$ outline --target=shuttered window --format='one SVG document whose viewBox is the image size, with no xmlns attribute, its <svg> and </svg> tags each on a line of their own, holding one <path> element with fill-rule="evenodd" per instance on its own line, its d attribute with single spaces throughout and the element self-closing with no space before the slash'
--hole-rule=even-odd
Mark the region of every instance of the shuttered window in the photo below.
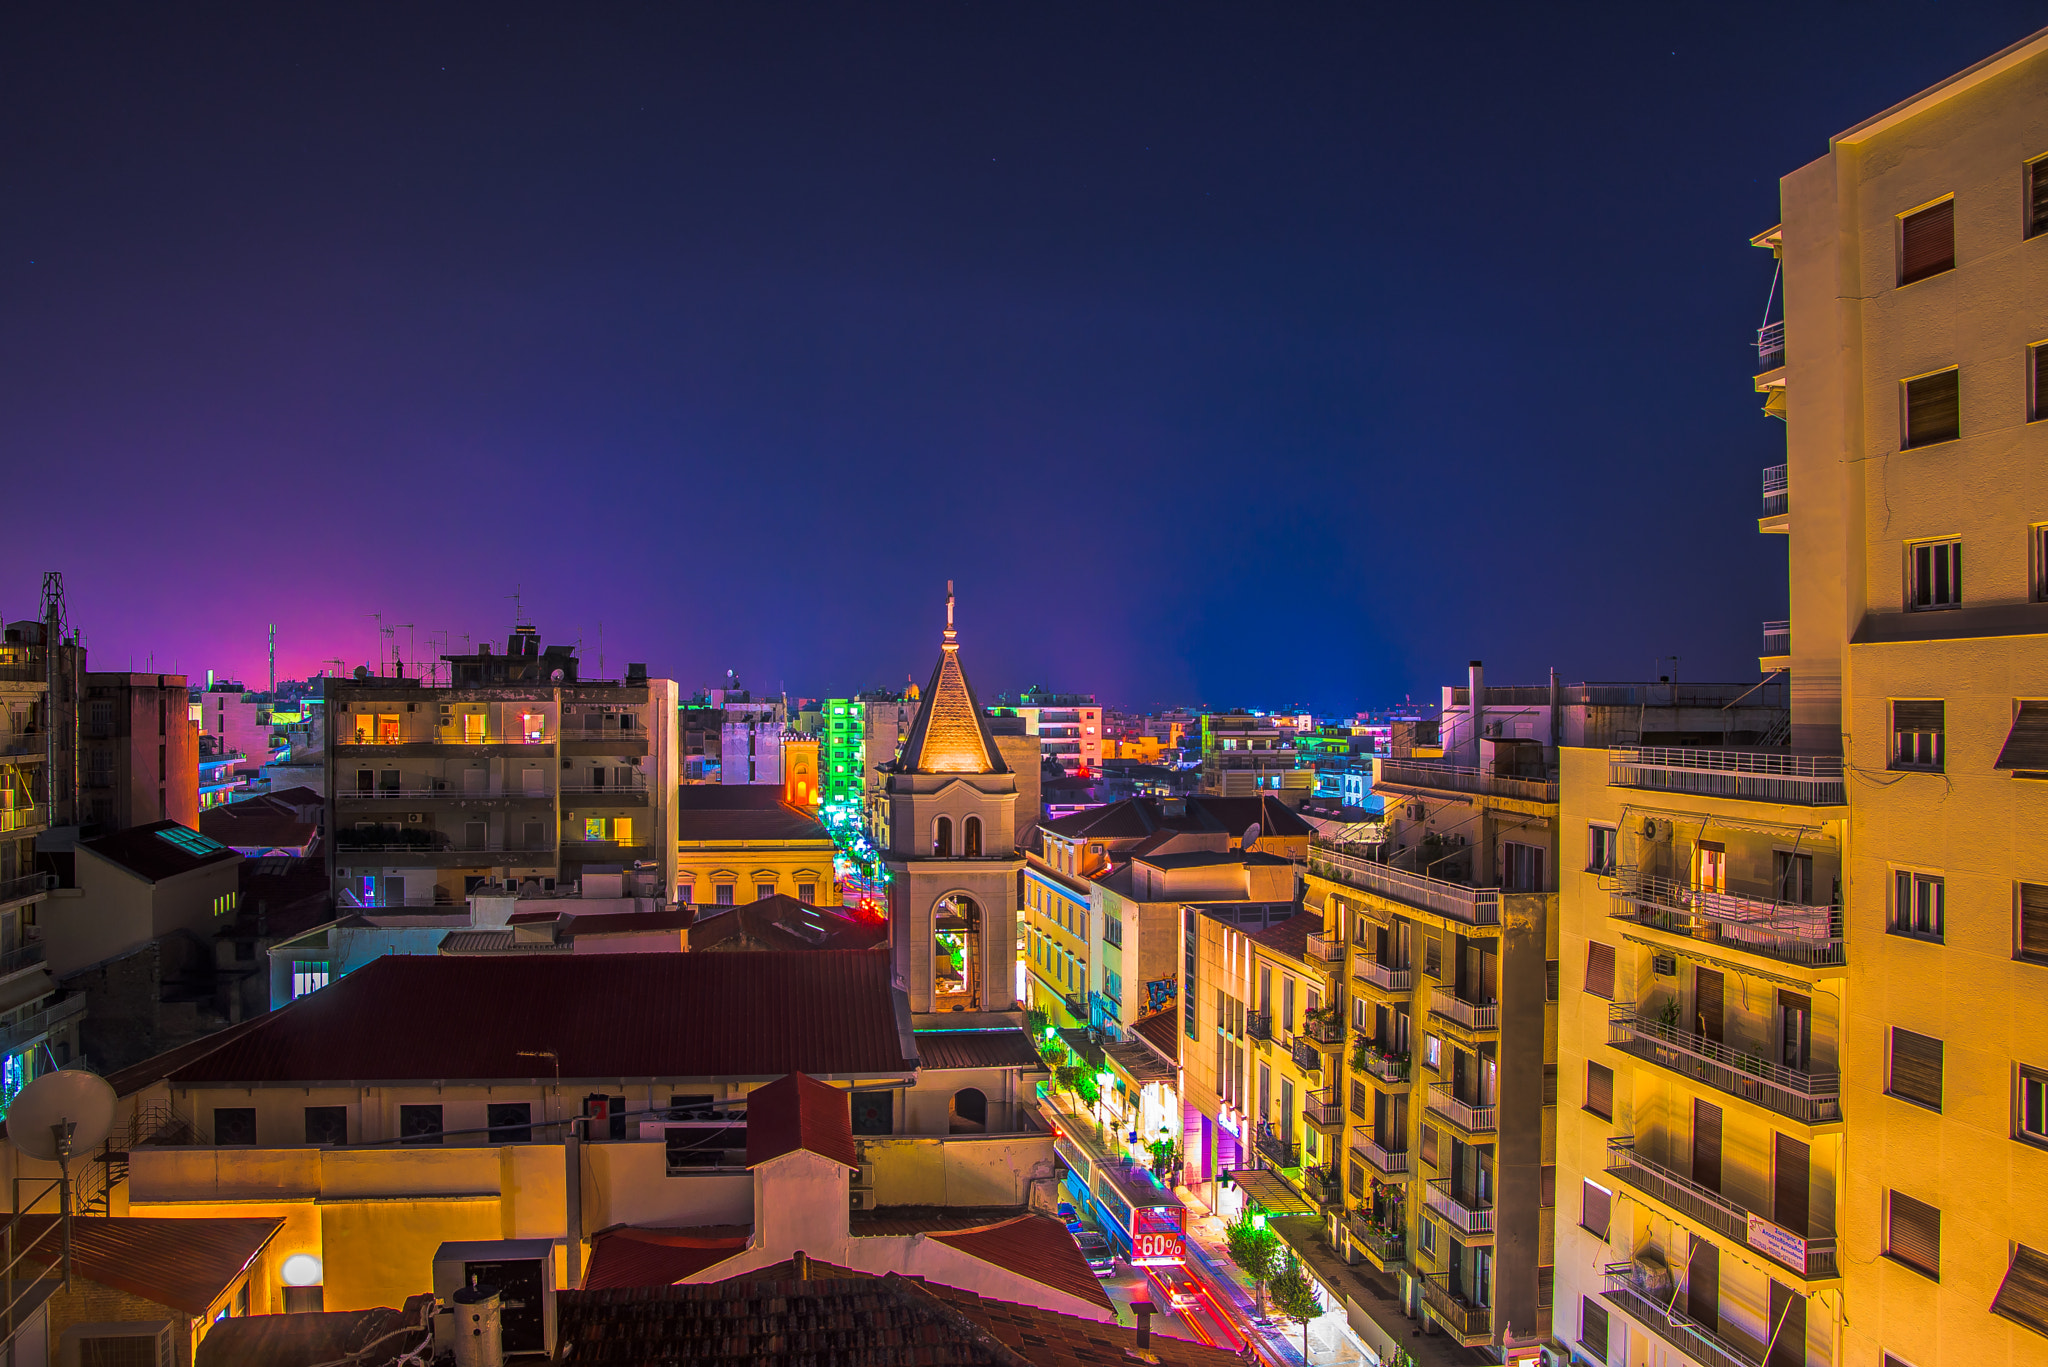
<svg viewBox="0 0 2048 1367">
<path fill-rule="evenodd" d="M 1945 704 L 1942 700 L 1895 700 L 1892 705 L 1894 742 L 1892 768 L 1941 770 L 1944 758 Z"/>
<path fill-rule="evenodd" d="M 2008 1271 L 1992 1304 L 1992 1311 L 2019 1324 L 2037 1334 L 2048 1338 L 2048 1255 L 2024 1245 L 2018 1245 Z"/>
<path fill-rule="evenodd" d="M 1610 1000 L 1614 998 L 1615 985 L 1615 950 L 1613 946 L 1592 941 L 1589 945 L 1585 983 L 1585 992 Z"/>
<path fill-rule="evenodd" d="M 2032 237 L 2048 231 L 2048 158 L 2041 158 L 2027 165 L 2028 215 L 2027 237 Z"/>
<path fill-rule="evenodd" d="M 1993 767 L 2000 770 L 2010 770 L 2020 777 L 2048 777 L 2048 701 L 2028 700 L 2019 703 L 2012 727 L 2005 743 Z"/>
<path fill-rule="evenodd" d="M 1896 1027 L 1891 1032 L 1890 1094 L 1938 1111 L 1942 1108 L 1943 1043 L 1939 1040 Z"/>
<path fill-rule="evenodd" d="M 2038 1144 L 2048 1145 L 2048 1072 L 2021 1064 L 2019 1071 L 2017 1105 L 2017 1135 L 2023 1140 Z"/>
<path fill-rule="evenodd" d="M 1782 1133 L 1774 1134 L 1773 1221 L 1783 1228 L 1803 1238 L 1807 1236 L 1809 1227 L 1810 1147 L 1804 1142 Z"/>
<path fill-rule="evenodd" d="M 1438 1148 L 1439 1140 L 1438 1131 L 1431 1126 L 1425 1125 L 1421 1129 L 1420 1138 L 1421 1160 L 1433 1168 L 1438 1165 Z"/>
<path fill-rule="evenodd" d="M 2028 421 L 2039 421 L 2048 416 L 2048 384 L 2043 383 L 2048 380 L 2048 343 L 2029 348 L 2027 355 L 2027 373 L 2030 391 L 2028 398 Z"/>
<path fill-rule="evenodd" d="M 1902 446 L 1909 449 L 1955 440 L 1959 435 L 1959 371 L 1951 369 L 1905 381 L 1905 431 Z"/>
<path fill-rule="evenodd" d="M 1584 1109 L 1606 1120 L 1612 1120 L 1613 1104 L 1613 1071 L 1605 1066 L 1594 1062 L 1587 1062 Z"/>
<path fill-rule="evenodd" d="M 1954 200 L 1947 200 L 1902 218 L 1900 284 L 1907 285 L 1953 269 L 1955 264 L 1954 237 Z"/>
<path fill-rule="evenodd" d="M 1592 1297 L 1583 1297 L 1582 1302 L 1579 1344 L 1594 1360 L 1604 1363 L 1608 1360 L 1609 1318 L 1607 1310 Z"/>
<path fill-rule="evenodd" d="M 1806 1347 L 1806 1299 L 1790 1288 L 1774 1280 L 1770 1282 L 1767 1310 L 1772 1330 L 1769 1352 L 1764 1367 L 1804 1367 L 1807 1360 Z"/>
<path fill-rule="evenodd" d="M 2048 885 L 2021 883 L 2018 889 L 2019 908 L 2017 934 L 2017 957 L 2033 962 L 2048 963 Z"/>
<path fill-rule="evenodd" d="M 1938 1280 L 1940 1249 L 1940 1210 L 1895 1190 L 1888 1193 L 1886 1252 L 1895 1259 Z"/>
<path fill-rule="evenodd" d="M 1544 1067 L 1544 1075 L 1543 1106 L 1555 1106 L 1557 1102 L 1557 1092 L 1558 1070 L 1556 1064 L 1549 1064 Z"/>
<path fill-rule="evenodd" d="M 1607 1238 L 1611 1207 L 1611 1192 L 1588 1179 L 1583 1182 L 1581 1226 L 1604 1240 Z"/>
<path fill-rule="evenodd" d="M 1685 1296 L 1685 1311 L 1689 1317 L 1711 1332 L 1719 1328 L 1720 1271 L 1718 1246 L 1696 1239 L 1687 1261 Z"/>
</svg>

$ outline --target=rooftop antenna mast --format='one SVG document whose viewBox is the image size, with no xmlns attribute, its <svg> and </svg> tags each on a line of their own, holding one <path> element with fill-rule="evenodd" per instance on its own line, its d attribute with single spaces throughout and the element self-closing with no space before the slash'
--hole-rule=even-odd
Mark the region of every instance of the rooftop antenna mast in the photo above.
<svg viewBox="0 0 2048 1367">
<path fill-rule="evenodd" d="M 507 597 L 515 603 L 515 628 L 528 624 L 523 609 L 522 594 L 523 584 L 515 584 L 515 592 Z"/>
<path fill-rule="evenodd" d="M 394 624 L 391 630 L 393 634 L 393 651 L 395 668 L 399 677 L 403 677 L 403 661 L 396 659 L 395 638 L 395 631 L 399 629 L 406 629 L 408 633 L 408 644 L 407 655 L 411 658 L 414 654 L 414 648 L 413 632 L 415 624 Z"/>
<path fill-rule="evenodd" d="M 384 672 L 383 640 L 384 632 L 381 612 L 375 612 L 366 615 L 372 616 L 377 623 L 378 649 L 377 673 L 380 677 Z"/>
<path fill-rule="evenodd" d="M 51 812 L 51 824 L 71 824 L 77 807 L 76 762 L 77 727 L 73 693 L 75 670 L 67 668 L 61 644 L 66 633 L 68 613 L 62 575 L 59 571 L 46 571 L 43 576 L 41 592 L 41 613 L 44 629 L 43 647 L 49 716 L 46 738 L 46 792 L 53 809 L 61 800 L 63 808 Z M 69 746 L 61 741 L 69 736 Z"/>
<path fill-rule="evenodd" d="M 276 624 L 268 624 L 268 690 L 274 697 L 276 690 L 275 645 Z"/>
</svg>

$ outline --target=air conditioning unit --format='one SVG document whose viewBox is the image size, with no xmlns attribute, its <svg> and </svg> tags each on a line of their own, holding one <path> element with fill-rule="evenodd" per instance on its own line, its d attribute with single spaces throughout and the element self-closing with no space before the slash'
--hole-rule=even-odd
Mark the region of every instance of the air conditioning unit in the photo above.
<svg viewBox="0 0 2048 1367">
<path fill-rule="evenodd" d="M 1658 954 L 1653 956 L 1652 966 L 1654 975 L 1669 977 L 1676 975 L 1676 960 L 1674 955 L 1666 954 Z"/>
<path fill-rule="evenodd" d="M 872 1189 L 874 1182 L 874 1165 L 870 1163 L 860 1163 L 854 1171 L 851 1180 L 853 1188 L 862 1190 Z"/>
<path fill-rule="evenodd" d="M 872 1190 L 855 1188 L 850 1190 L 849 1199 L 849 1209 L 858 1211 L 874 1209 L 876 1204 Z"/>
<path fill-rule="evenodd" d="M 426 823 L 426 814 L 419 812 L 410 812 L 406 814 L 406 823 L 410 825 L 421 825 Z"/>
</svg>

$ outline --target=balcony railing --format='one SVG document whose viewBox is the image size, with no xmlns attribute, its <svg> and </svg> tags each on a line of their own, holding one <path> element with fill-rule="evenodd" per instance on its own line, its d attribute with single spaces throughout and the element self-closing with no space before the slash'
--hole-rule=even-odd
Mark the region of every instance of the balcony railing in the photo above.
<svg viewBox="0 0 2048 1367">
<path fill-rule="evenodd" d="M 1472 1206 L 1451 1192 L 1449 1179 L 1434 1179 L 1428 1182 L 1425 1193 L 1425 1205 L 1436 1212 L 1455 1228 L 1468 1235 L 1492 1234 L 1493 1230 L 1494 1209 L 1490 1206 Z"/>
<path fill-rule="evenodd" d="M 1673 1292 L 1649 1292 L 1639 1283 L 1633 1262 L 1606 1265 L 1607 1287 L 1604 1298 L 1700 1367 L 1762 1367 L 1760 1359 L 1691 1321 L 1678 1319 L 1668 1312 Z"/>
<path fill-rule="evenodd" d="M 0 808 L 0 832 L 23 830 L 48 824 L 48 808 L 42 804 Z"/>
<path fill-rule="evenodd" d="M 1503 775 L 1477 768 L 1409 759 L 1379 759 L 1376 786 L 1410 786 L 1552 804 L 1558 801 L 1558 783 L 1541 778 Z"/>
<path fill-rule="evenodd" d="M 361 854 L 433 856 L 437 857 L 527 855 L 552 854 L 556 846 L 545 841 L 536 844 L 471 846 L 437 845 L 398 842 L 380 843 L 376 842 L 337 844 L 336 853 L 341 856 Z"/>
<path fill-rule="evenodd" d="M 1374 960 L 1361 958 L 1354 965 L 1353 976 L 1365 982 L 1390 992 L 1405 992 L 1413 987 L 1413 969 L 1393 969 Z"/>
<path fill-rule="evenodd" d="M 55 877 L 49 874 L 33 873 L 0 882 L 0 904 L 16 901 L 39 895 L 52 889 L 55 884 Z"/>
<path fill-rule="evenodd" d="M 10 1026 L 0 1027 L 0 1053 L 11 1053 L 30 1046 L 65 1023 L 82 1015 L 86 1005 L 85 995 L 79 994 L 60 1001 Z"/>
<path fill-rule="evenodd" d="M 1635 746 L 1610 749 L 1610 783 L 1617 786 L 1806 806 L 1839 806 L 1846 802 L 1841 756 L 1795 754 L 1784 751 Z"/>
<path fill-rule="evenodd" d="M 1790 621 L 1766 621 L 1762 624 L 1763 644 L 1761 654 L 1768 656 L 1782 656 L 1790 653 Z"/>
<path fill-rule="evenodd" d="M 1372 1223 L 1362 1215 L 1353 1212 L 1345 1218 L 1345 1228 L 1354 1245 L 1366 1250 L 1386 1269 L 1405 1261 L 1405 1237 L 1402 1231 L 1385 1229 Z"/>
<path fill-rule="evenodd" d="M 1758 355 L 1758 374 L 1775 369 L 1785 364 L 1785 345 L 1784 322 L 1781 320 L 1765 324 L 1757 332 L 1756 346 Z"/>
<path fill-rule="evenodd" d="M 1455 1097 L 1451 1085 L 1438 1083 L 1428 1089 L 1427 1108 L 1444 1116 L 1468 1132 L 1481 1133 L 1494 1131 L 1497 1127 L 1497 1107 L 1493 1105 L 1473 1105 Z"/>
<path fill-rule="evenodd" d="M 45 960 L 45 945 L 39 940 L 26 943 L 0 956 L 0 976 L 10 975 L 20 970 L 42 964 Z"/>
<path fill-rule="evenodd" d="M 1835 1074 L 1808 1074 L 1772 1064 L 1753 1054 L 1637 1014 L 1634 1004 L 1617 1002 L 1610 1011 L 1609 1043 L 1631 1055 L 1807 1124 L 1830 1123 L 1841 1119 L 1839 1077 Z"/>
<path fill-rule="evenodd" d="M 1321 1073 L 1323 1066 L 1321 1051 L 1313 1040 L 1296 1035 L 1290 1042 L 1289 1047 L 1292 1061 L 1297 1068 L 1305 1072 Z"/>
<path fill-rule="evenodd" d="M 1333 1006 L 1327 1009 L 1327 1014 L 1317 1017 L 1304 1017 L 1301 1035 L 1320 1044 L 1341 1045 L 1345 1036 L 1345 1022 Z"/>
<path fill-rule="evenodd" d="M 1310 852 L 1311 871 L 1399 903 L 1473 925 L 1491 926 L 1500 924 L 1500 890 L 1464 886 L 1351 855 L 1315 841 Z"/>
<path fill-rule="evenodd" d="M 1246 1034 L 1250 1039 L 1272 1041 L 1272 1018 L 1270 1012 L 1249 1012 L 1246 1019 Z"/>
<path fill-rule="evenodd" d="M 1306 950 L 1308 958 L 1324 963 L 1341 963 L 1344 956 L 1344 944 L 1340 938 L 1319 933 L 1312 933 L 1307 936 Z"/>
<path fill-rule="evenodd" d="M 1452 989 L 1439 986 L 1432 991 L 1431 1012 L 1447 1017 L 1475 1031 L 1489 1031 L 1499 1027 L 1499 1003 L 1475 1004 L 1458 997 Z"/>
<path fill-rule="evenodd" d="M 1831 907 L 1809 906 L 1696 888 L 1684 882 L 1648 875 L 1625 865 L 1616 871 L 1609 916 L 1678 934 L 1717 941 L 1794 964 L 1812 967 L 1841 967 L 1845 962 L 1845 944 L 1840 932 L 1839 914 Z"/>
<path fill-rule="evenodd" d="M 0 731 L 0 757 L 9 757 L 47 754 L 48 734 L 34 727 L 21 730 Z"/>
<path fill-rule="evenodd" d="M 1338 1168 L 1313 1165 L 1303 1169 L 1303 1186 L 1305 1194 L 1318 1204 L 1327 1207 L 1341 1207 L 1343 1202 L 1342 1181 Z"/>
<path fill-rule="evenodd" d="M 1268 1163 L 1280 1168 L 1298 1168 L 1300 1164 L 1299 1146 L 1290 1140 L 1283 1138 L 1269 1129 L 1261 1132 L 1256 1138 L 1255 1145 L 1258 1152 Z"/>
<path fill-rule="evenodd" d="M 1451 1333 L 1461 1339 L 1491 1337 L 1490 1308 L 1473 1305 L 1462 1297 L 1453 1294 L 1444 1283 L 1442 1274 L 1434 1274 L 1423 1280 L 1424 1298 L 1430 1310 Z"/>
<path fill-rule="evenodd" d="M 560 790 L 563 794 L 584 796 L 591 795 L 602 796 L 616 794 L 624 796 L 645 796 L 649 790 L 649 785 L 643 782 L 628 784 L 593 785 L 581 784 L 563 784 Z"/>
<path fill-rule="evenodd" d="M 1310 1122 L 1325 1126 L 1340 1126 L 1343 1122 L 1343 1110 L 1335 1089 L 1326 1089 L 1308 1094 L 1304 1101 L 1304 1115 Z"/>
<path fill-rule="evenodd" d="M 1835 1238 L 1801 1238 L 1766 1218 L 1668 1168 L 1642 1157 L 1635 1149 L 1632 1135 L 1609 1139 L 1607 1172 L 1626 1184 L 1658 1200 L 1733 1241 L 1749 1246 L 1807 1278 L 1831 1278 L 1837 1275 Z"/>
<path fill-rule="evenodd" d="M 1354 1132 L 1350 1142 L 1350 1147 L 1383 1174 L 1391 1176 L 1410 1172 L 1409 1153 L 1405 1151 L 1388 1151 L 1362 1131 Z"/>
<path fill-rule="evenodd" d="M 1398 1054 L 1374 1046 L 1354 1051 L 1353 1065 L 1386 1083 L 1403 1083 L 1408 1080 L 1411 1063 L 1411 1054 Z"/>
</svg>

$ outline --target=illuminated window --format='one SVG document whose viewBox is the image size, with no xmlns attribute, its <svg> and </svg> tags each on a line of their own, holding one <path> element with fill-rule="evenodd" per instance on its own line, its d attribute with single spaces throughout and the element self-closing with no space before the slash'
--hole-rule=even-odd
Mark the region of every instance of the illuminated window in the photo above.
<svg viewBox="0 0 2048 1367">
<path fill-rule="evenodd" d="M 299 961 L 294 964 L 292 983 L 292 999 L 295 1000 L 327 986 L 330 980 L 330 963 L 326 961 Z"/>
<path fill-rule="evenodd" d="M 465 743 L 482 743 L 486 735 L 486 717 L 479 713 L 466 713 L 462 715 L 463 729 L 463 739 Z"/>
<path fill-rule="evenodd" d="M 583 839 L 587 841 L 603 841 L 606 837 L 606 822 L 604 818 L 598 817 L 591 817 L 584 820 L 584 828 Z"/>
<path fill-rule="evenodd" d="M 934 822 L 933 856 L 944 858 L 951 857 L 953 853 L 952 822 L 948 816 L 938 816 Z"/>
<path fill-rule="evenodd" d="M 621 844 L 631 844 L 633 839 L 633 822 L 631 817 L 618 817 L 611 819 L 612 840 Z"/>
</svg>

